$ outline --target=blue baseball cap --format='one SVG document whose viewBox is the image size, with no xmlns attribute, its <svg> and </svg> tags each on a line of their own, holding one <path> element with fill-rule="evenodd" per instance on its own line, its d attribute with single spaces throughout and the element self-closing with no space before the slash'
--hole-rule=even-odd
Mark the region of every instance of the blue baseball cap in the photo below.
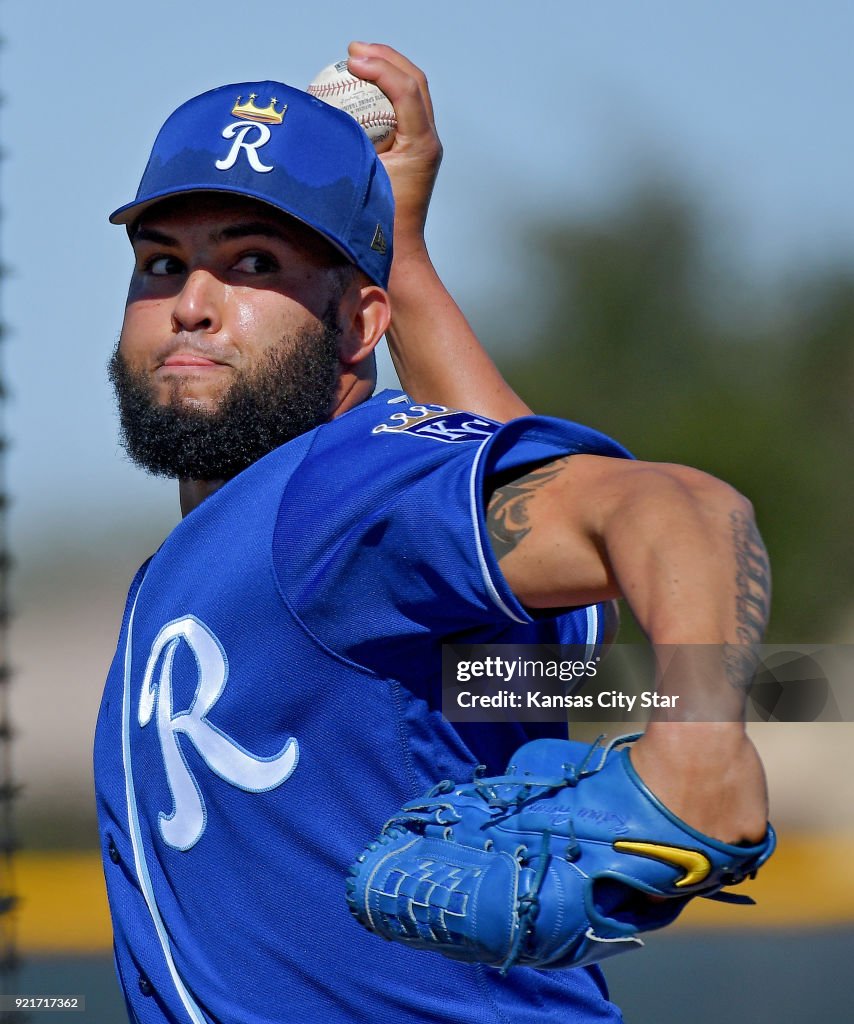
<svg viewBox="0 0 854 1024">
<path fill-rule="evenodd" d="M 165 122 L 156 139 L 135 199 L 114 211 L 109 218 L 113 224 L 132 224 L 148 207 L 168 197 L 195 192 L 220 192 L 246 196 L 270 205 L 313 228 L 376 283 L 386 288 L 391 264 L 394 202 L 389 178 L 365 132 L 350 115 L 283 83 L 264 81 L 223 86 L 193 98 L 177 109 Z"/>
</svg>

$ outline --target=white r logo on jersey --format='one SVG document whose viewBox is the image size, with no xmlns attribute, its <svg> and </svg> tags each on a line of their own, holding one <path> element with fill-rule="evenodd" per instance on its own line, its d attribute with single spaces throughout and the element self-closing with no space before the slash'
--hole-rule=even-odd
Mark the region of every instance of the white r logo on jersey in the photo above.
<svg viewBox="0 0 854 1024">
<path fill-rule="evenodd" d="M 253 755 L 208 720 L 207 716 L 223 692 L 228 676 L 228 665 L 224 650 L 215 635 L 194 616 L 186 616 L 163 627 L 154 641 L 145 669 L 138 713 L 139 725 L 144 727 L 150 722 L 156 709 L 156 720 L 167 779 L 174 803 L 171 814 L 160 813 L 160 832 L 166 843 L 179 850 L 188 850 L 201 838 L 206 826 L 206 811 L 202 793 L 183 756 L 178 741 L 179 732 L 187 737 L 213 772 L 226 782 L 248 792 L 259 793 L 273 789 L 287 780 L 296 767 L 299 751 L 297 740 L 291 736 L 280 752 L 268 758 Z M 172 669 L 175 656 L 182 642 L 188 645 L 197 663 L 198 682 L 192 703 L 186 711 L 173 712 Z"/>
<path fill-rule="evenodd" d="M 266 144 L 271 139 L 271 131 L 266 124 L 255 121 L 239 121 L 229 125 L 222 131 L 222 137 L 228 139 L 234 138 L 235 140 L 226 158 L 215 162 L 215 168 L 224 171 L 231 169 L 235 164 L 241 149 L 245 152 L 248 161 L 253 170 L 259 173 L 264 173 L 272 171 L 274 167 L 262 164 L 256 151 Z M 252 142 L 246 142 L 246 136 L 251 129 L 257 129 L 258 137 Z"/>
</svg>

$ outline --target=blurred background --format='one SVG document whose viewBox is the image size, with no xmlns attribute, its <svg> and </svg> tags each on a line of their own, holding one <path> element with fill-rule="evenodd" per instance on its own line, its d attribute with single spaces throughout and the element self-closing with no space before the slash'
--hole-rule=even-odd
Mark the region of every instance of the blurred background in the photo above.
<svg viewBox="0 0 854 1024">
<path fill-rule="evenodd" d="M 428 229 L 436 265 L 508 377 L 535 410 L 581 420 L 613 434 L 644 458 L 689 462 L 724 477 L 751 496 L 774 563 L 775 595 L 769 643 L 854 643 L 854 475 L 851 470 L 854 413 L 854 148 L 848 102 L 854 91 L 854 8 L 847 0 L 706 2 L 537 0 L 525 5 L 493 0 L 300 4 L 87 0 L 2 0 L 0 63 L 4 288 L 7 467 L 12 548 L 14 764 L 20 782 L 17 941 L 24 963 L 19 990 L 87 995 L 86 1021 L 123 1020 L 112 968 L 92 793 L 90 738 L 130 576 L 178 519 L 175 486 L 142 476 L 121 455 L 105 367 L 120 325 L 131 254 L 123 230 L 107 224 L 107 213 L 133 196 L 155 132 L 171 110 L 189 96 L 226 82 L 272 77 L 303 86 L 355 38 L 389 42 L 427 70 L 446 152 Z M 781 849 L 753 886 L 757 908 L 691 907 L 680 924 L 607 972 L 628 1021 L 797 1021 L 847 1019 L 854 938 L 854 747 L 851 724 L 767 725 L 754 730 L 767 767 Z M 385 360 L 382 383 L 395 383 Z"/>
</svg>

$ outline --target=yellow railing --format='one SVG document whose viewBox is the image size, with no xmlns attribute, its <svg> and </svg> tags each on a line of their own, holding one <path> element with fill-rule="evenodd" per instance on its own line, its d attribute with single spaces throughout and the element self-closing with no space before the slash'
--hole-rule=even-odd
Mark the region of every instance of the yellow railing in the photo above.
<svg viewBox="0 0 854 1024">
<path fill-rule="evenodd" d="M 781 836 L 778 850 L 755 880 L 744 883 L 739 889 L 758 901 L 755 907 L 733 907 L 697 899 L 673 927 L 677 929 L 756 929 L 781 927 L 802 928 L 854 923 L 854 833 L 839 835 L 790 834 Z M 103 871 L 98 853 L 24 852 L 16 859 L 15 882 L 22 901 L 17 915 L 18 942 L 22 953 L 103 953 L 111 948 L 111 933 L 104 887 Z"/>
</svg>

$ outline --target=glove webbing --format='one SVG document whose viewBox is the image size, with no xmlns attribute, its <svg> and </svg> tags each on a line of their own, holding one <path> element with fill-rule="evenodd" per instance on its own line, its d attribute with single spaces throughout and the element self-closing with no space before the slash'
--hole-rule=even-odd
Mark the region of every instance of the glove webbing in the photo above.
<svg viewBox="0 0 854 1024">
<path fill-rule="evenodd" d="M 527 775 L 509 775 L 484 778 L 481 773 L 486 769 L 480 765 L 474 771 L 471 788 L 458 791 L 463 796 L 477 795 L 493 813 L 493 821 L 499 821 L 502 817 L 521 812 L 528 800 L 565 787 L 574 787 L 583 778 L 600 770 L 612 749 L 618 745 L 633 740 L 636 736 L 616 738 L 605 747 L 599 746 L 605 735 L 600 735 L 590 746 L 579 764 L 565 764 L 563 776 L 538 777 Z M 551 831 L 544 829 L 539 853 L 529 857 L 526 846 L 520 846 L 514 853 L 521 866 L 537 857 L 538 866 L 529 889 L 518 898 L 515 910 L 517 922 L 513 942 L 507 957 L 499 967 L 504 976 L 523 954 L 525 942 L 533 932 L 540 907 L 539 896 L 551 857 Z M 383 825 L 383 834 L 394 834 L 400 827 L 414 824 L 443 826 L 445 839 L 451 840 L 453 825 L 462 819 L 453 805 L 440 799 L 431 799 L 453 792 L 457 785 L 451 780 L 442 780 L 428 792 L 427 798 L 406 805 Z M 567 822 L 571 836 L 564 853 L 568 861 L 577 861 L 582 849 L 576 838 L 572 819 Z M 516 791 L 512 797 L 501 797 L 495 789 L 499 786 L 513 787 Z M 588 767 L 598 749 L 602 757 L 594 767 Z M 492 840 L 487 840 L 487 849 Z"/>
</svg>

